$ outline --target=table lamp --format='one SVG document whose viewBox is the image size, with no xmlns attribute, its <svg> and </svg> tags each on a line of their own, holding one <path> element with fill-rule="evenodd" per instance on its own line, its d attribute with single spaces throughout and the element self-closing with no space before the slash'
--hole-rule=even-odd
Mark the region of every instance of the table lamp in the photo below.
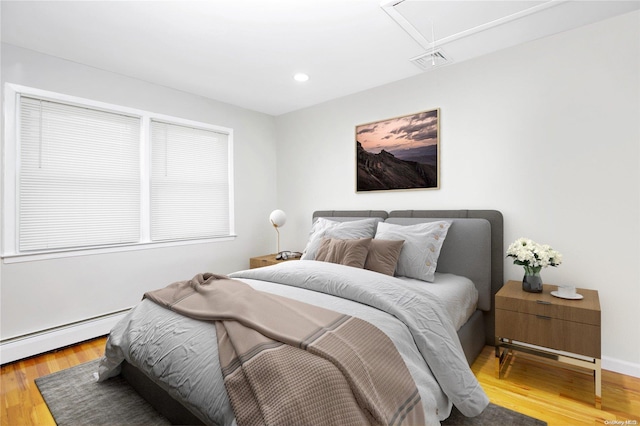
<svg viewBox="0 0 640 426">
<path fill-rule="evenodd" d="M 277 253 L 280 253 L 279 231 L 279 227 L 283 227 L 286 222 L 286 214 L 281 210 L 274 210 L 270 215 L 270 221 L 275 229 L 277 233 Z"/>
</svg>

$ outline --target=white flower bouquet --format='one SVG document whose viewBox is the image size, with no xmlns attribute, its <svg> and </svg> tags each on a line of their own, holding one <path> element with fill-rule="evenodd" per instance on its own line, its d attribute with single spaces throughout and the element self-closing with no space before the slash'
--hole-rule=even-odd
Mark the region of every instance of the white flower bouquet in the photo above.
<svg viewBox="0 0 640 426">
<path fill-rule="evenodd" d="M 562 256 L 558 251 L 554 250 L 548 245 L 542 245 L 535 242 L 530 239 L 524 238 L 519 238 L 508 247 L 506 256 L 514 258 L 514 264 L 523 266 L 525 270 L 526 275 L 532 275 L 539 274 L 541 269 L 550 266 L 559 266 L 562 262 Z"/>
</svg>

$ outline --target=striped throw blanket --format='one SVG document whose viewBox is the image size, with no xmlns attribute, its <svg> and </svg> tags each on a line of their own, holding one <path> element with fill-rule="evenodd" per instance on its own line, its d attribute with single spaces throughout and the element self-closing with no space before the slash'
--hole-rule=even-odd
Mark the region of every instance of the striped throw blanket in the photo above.
<svg viewBox="0 0 640 426">
<path fill-rule="evenodd" d="M 215 321 L 221 365 L 228 394 L 239 425 L 332 424 L 418 425 L 425 423 L 420 396 L 406 366 L 391 340 L 377 328 L 363 320 L 283 297 L 254 290 L 245 283 L 222 276 L 207 273 L 197 275 L 193 279 L 174 283 L 162 289 L 146 293 L 145 297 L 173 311 L 200 320 Z"/>
</svg>

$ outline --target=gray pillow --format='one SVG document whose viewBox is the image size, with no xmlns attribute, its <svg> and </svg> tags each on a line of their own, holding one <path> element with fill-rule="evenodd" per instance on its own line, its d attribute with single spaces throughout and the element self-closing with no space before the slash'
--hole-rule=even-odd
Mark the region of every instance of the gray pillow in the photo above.
<svg viewBox="0 0 640 426">
<path fill-rule="evenodd" d="M 396 240 L 404 240 L 394 275 L 408 277 L 426 281 L 433 282 L 438 259 L 441 248 L 450 226 L 450 222 L 441 221 L 404 226 L 383 222 L 378 224 L 375 239 Z"/>
<path fill-rule="evenodd" d="M 378 220 L 374 218 L 341 222 L 333 221 L 322 218 L 318 218 L 313 225 L 310 234 L 308 242 L 301 258 L 303 260 L 314 260 L 317 251 L 323 238 L 350 239 L 373 238 Z"/>
<path fill-rule="evenodd" d="M 316 253 L 315 260 L 329 262 L 358 268 L 363 269 L 369 250 L 369 245 L 373 238 L 355 239 L 348 240 L 329 238 L 323 238 Z"/>
</svg>

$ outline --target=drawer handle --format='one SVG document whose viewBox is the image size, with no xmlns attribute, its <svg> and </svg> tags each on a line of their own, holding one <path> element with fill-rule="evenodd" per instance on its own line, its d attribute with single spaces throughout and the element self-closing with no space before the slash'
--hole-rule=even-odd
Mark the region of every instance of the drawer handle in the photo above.
<svg viewBox="0 0 640 426">
<path fill-rule="evenodd" d="M 540 315 L 536 315 L 537 318 L 545 320 L 551 320 L 552 318 L 548 316 Z"/>
<path fill-rule="evenodd" d="M 552 303 L 548 301 L 538 300 L 536 300 L 536 303 L 541 304 L 547 305 L 551 305 Z"/>
</svg>

